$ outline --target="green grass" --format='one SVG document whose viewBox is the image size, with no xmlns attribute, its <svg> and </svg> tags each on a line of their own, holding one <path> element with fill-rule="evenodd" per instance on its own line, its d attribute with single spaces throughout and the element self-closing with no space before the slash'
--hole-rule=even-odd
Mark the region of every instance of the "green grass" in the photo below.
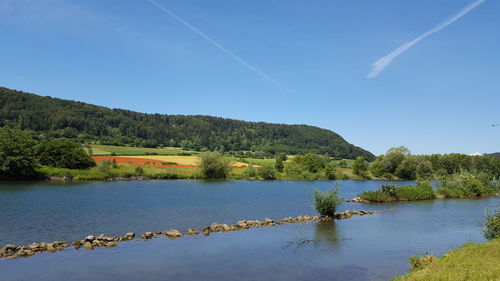
<svg viewBox="0 0 500 281">
<path fill-rule="evenodd" d="M 438 258 L 430 258 L 428 255 L 421 258 L 412 258 L 411 264 L 415 266 L 407 275 L 391 279 L 394 281 L 453 281 L 462 280 L 489 281 L 500 280 L 500 238 L 486 243 L 476 244 L 468 243 Z"/>
<path fill-rule="evenodd" d="M 181 148 L 168 147 L 166 148 L 154 148 L 132 147 L 119 146 L 103 145 L 91 145 L 92 149 L 93 155 L 98 156 L 110 155 L 113 153 L 119 156 L 147 155 L 178 155 L 182 153 L 188 153 L 193 155 L 198 154 L 198 152 L 182 150 Z"/>
<path fill-rule="evenodd" d="M 402 201 L 406 201 L 429 200 L 437 198 L 430 182 L 422 182 L 415 185 L 401 186 L 401 187 L 394 185 L 386 185 L 381 186 L 379 190 L 371 191 L 366 191 L 359 195 L 358 195 L 361 199 L 366 200 L 372 202 L 381 202 Z"/>
<path fill-rule="evenodd" d="M 111 168 L 107 171 L 103 171 L 98 167 L 82 170 L 58 168 L 43 166 L 37 170 L 41 176 L 54 177 L 68 177 L 77 180 L 104 180 L 109 178 L 120 177 L 128 178 L 130 177 L 143 176 L 152 179 L 178 179 L 201 178 L 199 168 L 193 168 L 189 167 L 187 168 L 165 167 L 151 167 L 143 166 L 144 174 L 137 174 L 135 166 L 121 166 L 121 165 L 116 168 Z"/>
</svg>

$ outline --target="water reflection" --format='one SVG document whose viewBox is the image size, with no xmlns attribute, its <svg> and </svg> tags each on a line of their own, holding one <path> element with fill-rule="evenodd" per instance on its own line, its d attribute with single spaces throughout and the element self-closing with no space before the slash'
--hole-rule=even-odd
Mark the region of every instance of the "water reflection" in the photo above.
<svg viewBox="0 0 500 281">
<path fill-rule="evenodd" d="M 329 245 L 334 247 L 338 246 L 339 242 L 339 241 L 348 239 L 349 238 L 340 237 L 339 234 L 335 221 L 331 220 L 327 220 L 329 221 L 321 221 L 317 222 L 315 229 L 314 239 L 317 241 L 322 242 Z"/>
</svg>

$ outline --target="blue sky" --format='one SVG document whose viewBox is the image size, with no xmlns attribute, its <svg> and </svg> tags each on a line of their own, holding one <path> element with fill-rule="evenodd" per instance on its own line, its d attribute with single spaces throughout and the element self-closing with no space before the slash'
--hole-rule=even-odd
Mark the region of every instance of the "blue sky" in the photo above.
<svg viewBox="0 0 500 281">
<path fill-rule="evenodd" d="M 150 113 L 181 114 L 204 114 L 253 121 L 314 125 L 335 131 L 354 144 L 380 155 L 393 146 L 405 145 L 415 154 L 460 152 L 465 153 L 500 151 L 500 127 L 491 127 L 492 123 L 500 123 L 500 16 L 500 1 L 488 0 L 442 30 L 425 38 L 393 60 L 376 78 L 367 78 L 374 62 L 440 24 L 474 1 L 470 0 L 331 0 L 301 1 L 295 0 L 211 1 L 191 0 L 187 1 L 155 0 L 245 61 L 287 88 L 277 86 L 209 42 L 147 0 L 0 0 L 0 85 L 39 94 Z"/>
</svg>

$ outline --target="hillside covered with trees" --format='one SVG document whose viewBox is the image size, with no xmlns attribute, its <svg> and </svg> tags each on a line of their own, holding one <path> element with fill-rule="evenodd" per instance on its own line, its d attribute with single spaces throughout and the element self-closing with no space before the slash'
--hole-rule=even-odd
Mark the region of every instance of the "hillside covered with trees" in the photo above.
<svg viewBox="0 0 500 281">
<path fill-rule="evenodd" d="M 375 158 L 373 154 L 346 141 L 339 135 L 331 131 L 308 125 L 290 125 L 259 122 L 250 122 L 200 115 L 190 116 L 140 113 L 121 109 L 114 109 L 73 101 L 32 94 L 0 87 L 0 126 L 12 126 L 36 132 L 37 139 L 62 138 L 77 139 L 81 142 L 89 141 L 102 144 L 153 147 L 171 146 L 194 150 L 241 151 L 260 151 L 272 154 L 280 153 L 295 154 L 313 153 L 326 154 L 332 157 L 354 159 L 360 155 L 370 162 Z"/>
</svg>

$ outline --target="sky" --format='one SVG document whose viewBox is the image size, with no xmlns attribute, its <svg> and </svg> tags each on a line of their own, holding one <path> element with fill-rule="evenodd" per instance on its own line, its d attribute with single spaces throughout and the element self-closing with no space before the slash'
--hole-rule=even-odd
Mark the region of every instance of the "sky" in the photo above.
<svg viewBox="0 0 500 281">
<path fill-rule="evenodd" d="M 289 0 L 217 1 L 185 0 L 0 0 L 0 86 L 44 95 L 148 113 L 211 115 L 250 121 L 314 125 L 334 131 L 350 142 L 379 155 L 391 147 L 405 145 L 415 154 L 448 153 L 487 153 L 500 151 L 500 126 L 491 126 L 500 123 L 500 0 L 323 0 L 309 1 Z"/>
</svg>

